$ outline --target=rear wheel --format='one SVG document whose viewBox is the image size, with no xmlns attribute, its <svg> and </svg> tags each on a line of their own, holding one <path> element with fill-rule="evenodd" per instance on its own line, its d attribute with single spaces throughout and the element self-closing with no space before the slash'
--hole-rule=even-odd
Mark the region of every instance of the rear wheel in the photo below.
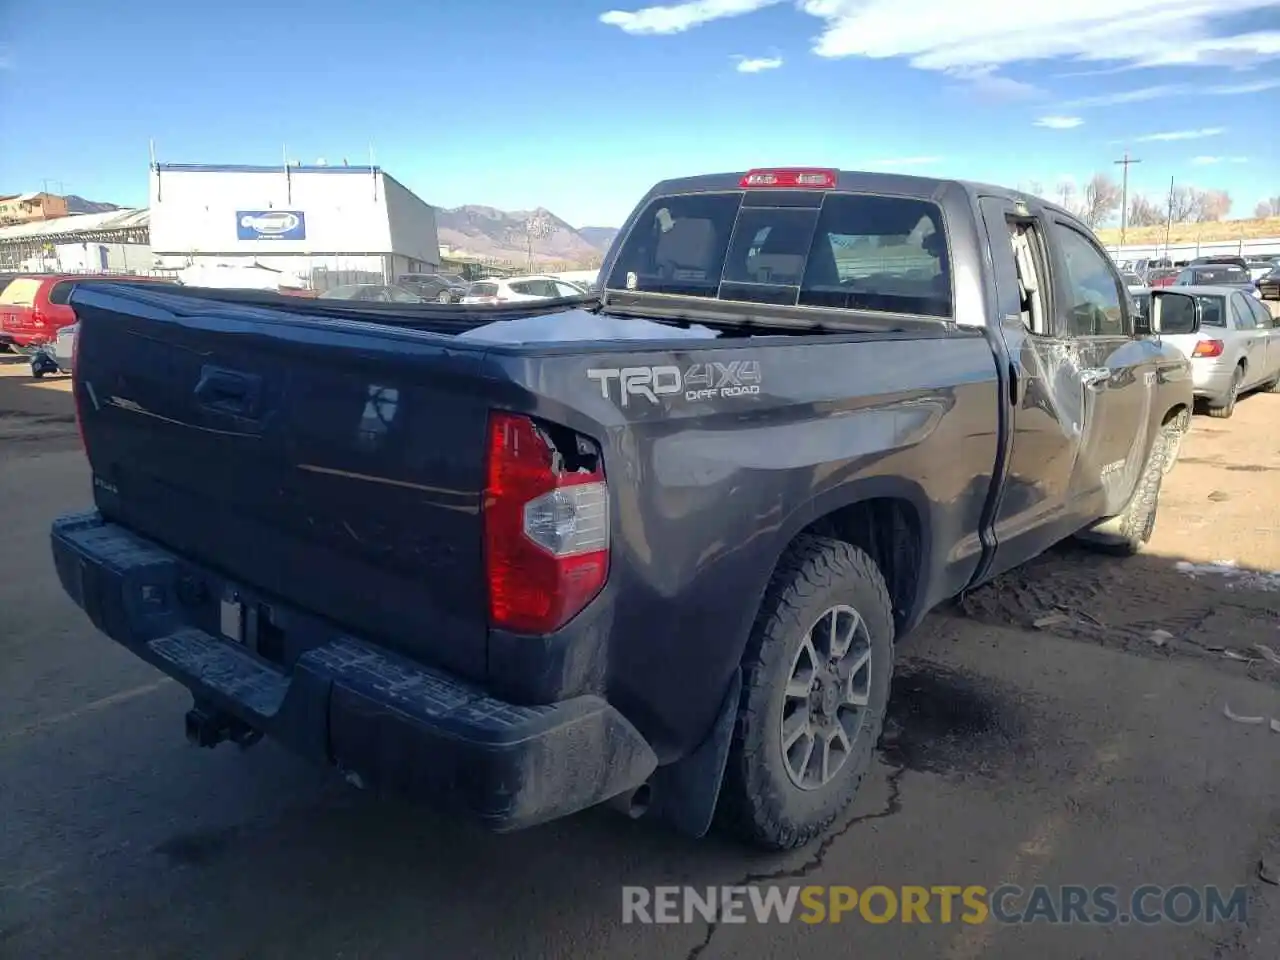
<svg viewBox="0 0 1280 960">
<path fill-rule="evenodd" d="M 743 659 L 743 687 L 733 741 L 717 812 L 718 824 L 746 841 L 770 849 L 791 849 L 817 837 L 849 806 L 869 766 L 883 724 L 893 666 L 894 626 L 891 603 L 882 574 L 867 553 L 842 541 L 805 535 L 787 550 L 769 583 Z"/>
<path fill-rule="evenodd" d="M 1232 416 L 1237 403 L 1244 378 L 1244 369 L 1240 366 L 1236 366 L 1229 391 L 1222 404 L 1206 406 L 1206 412 L 1208 416 L 1220 419 L 1226 419 Z"/>
</svg>

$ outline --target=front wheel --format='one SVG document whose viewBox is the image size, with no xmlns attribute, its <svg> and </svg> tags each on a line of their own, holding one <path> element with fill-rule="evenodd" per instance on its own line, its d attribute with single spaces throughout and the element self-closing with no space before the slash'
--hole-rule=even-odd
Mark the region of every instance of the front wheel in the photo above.
<svg viewBox="0 0 1280 960">
<path fill-rule="evenodd" d="M 895 629 L 887 586 L 874 561 L 862 550 L 838 540 L 805 535 L 787 550 L 769 582 L 743 660 L 743 686 L 736 726 L 717 813 L 718 824 L 740 838 L 767 849 L 779 850 L 800 847 L 820 835 L 851 803 L 868 768 L 883 725 L 893 667 Z"/>
<path fill-rule="evenodd" d="M 1165 426 L 1157 433 L 1137 485 L 1123 512 L 1075 535 L 1077 540 L 1093 549 L 1119 556 L 1131 556 L 1139 553 L 1153 535 L 1156 524 L 1159 496 L 1165 471 L 1165 462 L 1174 443 L 1176 426 L 1172 423 Z"/>
</svg>

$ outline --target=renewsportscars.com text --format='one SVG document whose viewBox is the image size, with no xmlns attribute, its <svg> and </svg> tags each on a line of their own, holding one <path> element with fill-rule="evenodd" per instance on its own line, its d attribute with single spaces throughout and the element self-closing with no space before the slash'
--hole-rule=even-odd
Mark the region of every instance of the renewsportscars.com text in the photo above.
<svg viewBox="0 0 1280 960">
<path fill-rule="evenodd" d="M 847 922 L 949 924 L 1130 924 L 1246 922 L 1247 888 L 1142 885 L 1125 894 L 1117 886 L 1017 886 L 947 885 L 855 888 L 851 886 L 794 886 L 654 887 L 628 886 L 622 888 L 623 923 L 668 924 L 707 922 L 772 924 L 798 922 L 815 924 Z"/>
</svg>

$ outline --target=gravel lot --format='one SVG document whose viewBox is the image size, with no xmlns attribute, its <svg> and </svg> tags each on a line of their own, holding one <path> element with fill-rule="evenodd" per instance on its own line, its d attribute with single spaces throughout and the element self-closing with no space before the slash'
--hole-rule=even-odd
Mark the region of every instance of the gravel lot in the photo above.
<svg viewBox="0 0 1280 960">
<path fill-rule="evenodd" d="M 1275 857 L 1280 830 L 1280 732 L 1228 720 L 1222 710 L 1280 718 L 1280 671 L 1253 646 L 1280 642 L 1280 394 L 1247 397 L 1229 422 L 1198 417 L 1165 488 L 1157 536 L 1145 555 L 1117 562 L 1063 547 L 936 614 L 902 646 L 891 717 L 878 761 L 851 815 L 822 843 L 784 857 L 754 855 L 713 838 L 695 844 L 601 810 L 514 836 L 495 837 L 393 799 L 368 795 L 266 743 L 244 754 L 231 747 L 199 752 L 182 739 L 186 693 L 97 634 L 57 586 L 46 545 L 49 519 L 90 501 L 66 380 L 33 383 L 16 358 L 0 357 L 0 918 L 0 958 L 704 957 L 881 956 L 971 958 L 1280 958 L 1280 889 L 1258 880 L 1260 858 Z M 1248 922 L 1207 925 L 1022 926 L 845 922 L 839 925 L 623 925 L 622 884 L 811 884 L 1080 884 L 1249 885 Z"/>
</svg>

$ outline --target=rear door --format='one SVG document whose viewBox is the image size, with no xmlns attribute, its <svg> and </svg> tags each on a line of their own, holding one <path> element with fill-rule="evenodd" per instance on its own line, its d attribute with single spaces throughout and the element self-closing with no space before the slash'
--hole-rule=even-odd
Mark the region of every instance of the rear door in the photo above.
<svg viewBox="0 0 1280 960">
<path fill-rule="evenodd" d="M 1266 335 L 1267 380 L 1280 375 L 1280 317 L 1273 316 L 1268 306 L 1258 299 L 1247 295 L 1244 299 L 1253 311 L 1258 322 L 1258 330 Z"/>
<path fill-rule="evenodd" d="M 1268 340 L 1270 336 L 1269 328 L 1262 327 L 1249 305 L 1247 295 L 1235 291 L 1229 298 L 1229 310 L 1232 324 L 1240 341 L 1245 361 L 1245 377 L 1242 385 L 1242 389 L 1249 389 L 1266 380 L 1269 375 L 1267 354 Z"/>
</svg>

